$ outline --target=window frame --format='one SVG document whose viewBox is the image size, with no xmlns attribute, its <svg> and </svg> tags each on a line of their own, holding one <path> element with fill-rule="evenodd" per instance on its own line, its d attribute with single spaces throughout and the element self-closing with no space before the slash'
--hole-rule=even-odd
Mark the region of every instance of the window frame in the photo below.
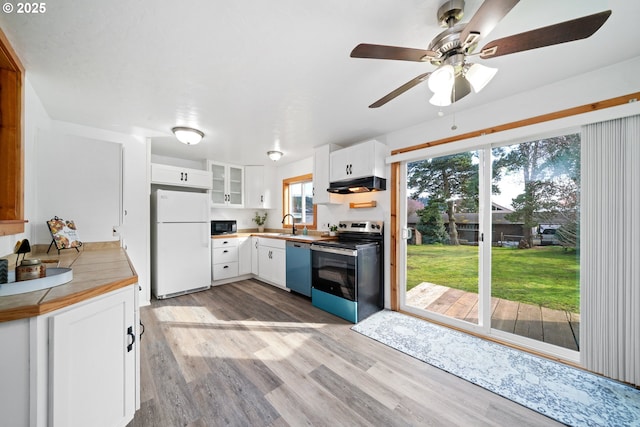
<svg viewBox="0 0 640 427">
<path fill-rule="evenodd" d="M 282 196 L 282 211 L 283 217 L 289 213 L 289 186 L 293 184 L 313 182 L 313 174 L 307 174 L 299 176 L 283 179 Z M 317 204 L 313 202 L 313 223 L 296 223 L 296 227 L 307 227 L 308 230 L 317 230 Z M 283 224 L 283 229 L 288 229 L 292 228 L 292 224 L 285 224 Z"/>
<path fill-rule="evenodd" d="M 4 33 L 0 29 L 0 85 L 4 88 L 0 93 L 0 116 L 2 125 L 0 129 L 0 168 L 3 172 L 0 176 L 2 181 L 0 195 L 0 236 L 20 234 L 24 232 L 26 220 L 24 218 L 24 159 L 23 134 L 23 92 L 24 68 Z"/>
</svg>

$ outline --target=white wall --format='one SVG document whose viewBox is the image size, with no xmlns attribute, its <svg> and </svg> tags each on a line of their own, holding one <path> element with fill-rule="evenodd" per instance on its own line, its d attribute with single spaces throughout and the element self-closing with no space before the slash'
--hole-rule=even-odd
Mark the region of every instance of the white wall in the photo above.
<svg viewBox="0 0 640 427">
<path fill-rule="evenodd" d="M 464 111 L 457 111 L 455 116 L 456 130 L 451 130 L 453 118 L 450 113 L 456 107 L 444 108 L 445 116 L 387 134 L 377 139 L 387 144 L 392 149 L 407 147 L 505 124 L 600 101 L 640 91 L 637 77 L 640 73 L 640 58 L 635 58 L 628 61 L 590 72 L 528 92 L 518 94 L 478 108 Z M 543 129 L 559 129 L 560 123 L 548 123 Z M 500 138 L 499 133 L 494 136 Z"/>
<path fill-rule="evenodd" d="M 0 236 L 0 256 L 4 256 L 13 252 L 13 247 L 17 241 L 26 238 L 33 242 L 32 236 L 35 214 L 37 208 L 36 185 L 36 174 L 35 153 L 36 137 L 39 129 L 47 129 L 50 125 L 50 120 L 40 100 L 33 89 L 27 76 L 24 81 L 24 126 L 23 130 L 24 160 L 24 217 L 29 221 L 25 226 L 25 232 L 17 235 Z"/>
<path fill-rule="evenodd" d="M 55 216 L 67 220 L 75 220 L 81 242 L 94 242 L 119 241 L 119 236 L 113 236 L 112 229 L 120 225 L 121 199 L 121 144 L 82 137 L 67 133 L 41 129 L 37 136 L 35 162 L 37 166 L 36 187 L 38 206 L 32 226 L 32 236 L 35 243 L 45 244 L 51 242 L 51 236 L 45 222 Z"/>
<path fill-rule="evenodd" d="M 43 134 L 68 135 L 74 140 L 97 141 L 101 143 L 116 143 L 124 147 L 124 164 L 123 207 L 127 214 L 123 218 L 121 229 L 121 239 L 136 270 L 143 290 L 141 297 L 142 302 L 149 300 L 148 271 L 149 194 L 146 141 L 142 138 L 69 123 L 51 120 L 30 83 L 28 71 L 24 81 L 24 211 L 25 219 L 29 221 L 25 226 L 25 232 L 17 235 L 0 236 L 0 256 L 11 254 L 16 241 L 26 238 L 33 244 L 38 243 L 48 244 L 50 240 L 42 218 L 51 214 L 47 211 L 46 215 L 40 213 L 47 209 L 48 203 L 40 199 L 41 193 L 38 188 L 38 182 L 43 176 L 37 161 L 39 140 Z M 81 238 L 86 241 L 97 239 L 113 239 L 110 233 L 110 227 L 117 224 L 98 224 L 99 231 L 92 227 L 84 227 L 80 231 Z M 80 175 L 74 190 L 81 189 L 80 196 L 89 201 L 98 200 L 99 196 L 92 188 L 86 188 Z M 75 160 L 72 153 L 67 153 L 66 161 L 70 164 Z M 106 176 L 105 180 L 119 179 L 119 177 Z M 106 236 L 103 232 L 105 227 L 108 231 Z M 50 180 L 55 183 L 55 175 Z"/>
<path fill-rule="evenodd" d="M 56 134 L 69 135 L 82 139 L 96 140 L 105 143 L 116 143 L 123 147 L 123 180 L 121 200 L 122 204 L 122 222 L 119 228 L 121 245 L 126 248 L 129 257 L 138 275 L 138 282 L 141 287 L 140 304 L 146 304 L 150 299 L 149 260 L 149 195 L 148 162 L 149 158 L 147 140 L 140 136 L 124 134 L 65 122 L 53 121 L 51 127 Z M 90 188 L 86 188 L 85 195 L 89 200 L 96 200 L 101 196 L 92 192 Z M 113 176 L 104 176 L 106 180 L 113 179 Z M 80 235 L 83 240 L 88 241 L 83 236 L 84 230 Z M 99 224 L 100 231 L 104 229 L 103 224 Z M 108 224 L 105 220 L 105 225 L 110 228 L 113 224 Z"/>
</svg>

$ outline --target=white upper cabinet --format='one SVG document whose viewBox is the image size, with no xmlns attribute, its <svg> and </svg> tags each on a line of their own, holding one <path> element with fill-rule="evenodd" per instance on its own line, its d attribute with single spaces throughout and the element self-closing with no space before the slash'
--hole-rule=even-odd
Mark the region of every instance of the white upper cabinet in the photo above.
<svg viewBox="0 0 640 427">
<path fill-rule="evenodd" d="M 313 187 L 313 200 L 315 204 L 324 204 L 341 203 L 341 197 L 327 191 L 330 183 L 330 153 L 340 147 L 330 144 L 329 144 L 314 149 Z"/>
<path fill-rule="evenodd" d="M 209 161 L 209 168 L 211 175 L 211 193 L 212 206 L 219 207 L 244 207 L 244 167 Z"/>
<path fill-rule="evenodd" d="M 210 171 L 187 168 L 168 165 L 153 163 L 151 165 L 151 183 L 158 184 L 206 189 L 211 189 L 212 181 Z"/>
<path fill-rule="evenodd" d="M 276 186 L 275 177 L 275 168 L 268 166 L 245 166 L 245 189 L 244 208 L 270 209 L 274 206 Z"/>
<path fill-rule="evenodd" d="M 330 181 L 335 182 L 355 179 L 364 177 L 375 176 L 385 178 L 385 158 L 389 152 L 388 147 L 378 141 L 372 140 L 366 142 L 331 152 L 330 155 Z"/>
</svg>

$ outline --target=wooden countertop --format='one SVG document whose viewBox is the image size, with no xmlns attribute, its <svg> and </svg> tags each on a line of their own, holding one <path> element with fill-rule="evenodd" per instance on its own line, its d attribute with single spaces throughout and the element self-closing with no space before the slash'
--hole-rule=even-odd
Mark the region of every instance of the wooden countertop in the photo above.
<svg viewBox="0 0 640 427">
<path fill-rule="evenodd" d="M 52 259 L 60 259 L 59 267 L 71 267 L 73 271 L 73 280 L 68 283 L 51 288 L 20 294 L 0 297 L 0 322 L 22 319 L 41 315 L 109 292 L 138 282 L 138 277 L 125 252 L 122 248 L 105 248 L 92 250 L 81 250 L 80 254 L 73 250 L 65 250 L 59 255 L 34 254 L 31 258 Z"/>
<path fill-rule="evenodd" d="M 313 235 L 304 235 L 298 234 L 294 235 L 284 232 L 285 233 L 277 232 L 245 232 L 247 233 L 239 232 L 234 234 L 212 235 L 211 239 L 220 239 L 238 237 L 245 237 L 252 236 L 292 241 L 303 243 L 310 243 L 317 241 L 337 240 L 337 237 L 331 236 L 324 236 L 315 234 Z"/>
</svg>

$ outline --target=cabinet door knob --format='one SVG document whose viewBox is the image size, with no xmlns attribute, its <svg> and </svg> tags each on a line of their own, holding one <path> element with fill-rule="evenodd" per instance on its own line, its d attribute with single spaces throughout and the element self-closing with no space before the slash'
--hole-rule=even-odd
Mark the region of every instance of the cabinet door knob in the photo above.
<svg viewBox="0 0 640 427">
<path fill-rule="evenodd" d="M 183 181 L 184 179 L 184 174 L 185 173 L 181 172 L 181 176 L 180 180 Z"/>
<path fill-rule="evenodd" d="M 184 174 L 185 178 L 185 181 L 188 181 L 188 173 L 185 172 Z"/>
</svg>

